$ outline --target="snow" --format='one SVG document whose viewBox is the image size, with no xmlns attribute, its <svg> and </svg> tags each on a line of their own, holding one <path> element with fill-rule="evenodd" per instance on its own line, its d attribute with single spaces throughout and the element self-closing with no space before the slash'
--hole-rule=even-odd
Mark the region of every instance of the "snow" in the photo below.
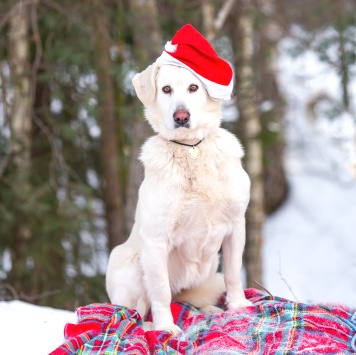
<svg viewBox="0 0 356 355">
<path fill-rule="evenodd" d="M 76 316 L 74 312 L 58 310 L 52 308 L 36 306 L 20 301 L 13 301 L 9 302 L 0 302 L 0 332 L 1 336 L 0 347 L 0 354 L 12 354 L 43 355 L 48 354 L 58 346 L 62 344 L 64 340 L 63 334 L 64 326 L 67 322 L 76 323 Z"/>
<path fill-rule="evenodd" d="M 356 307 L 356 180 L 348 169 L 356 160 L 356 150 L 355 141 L 356 135 L 355 118 L 350 112 L 340 111 L 333 118 L 327 117 L 341 100 L 339 79 L 335 70 L 319 60 L 316 54 L 310 50 L 295 58 L 283 54 L 296 43 L 288 37 L 280 44 L 279 69 L 279 82 L 287 102 L 286 123 L 287 148 L 286 153 L 286 168 L 290 190 L 289 198 L 276 213 L 268 218 L 264 226 L 264 246 L 263 250 L 264 270 L 264 285 L 272 294 L 304 302 L 325 302 L 340 303 Z M 319 95 L 325 98 L 315 108 L 315 116 L 312 120 L 307 108 L 311 101 Z M 356 109 L 356 98 L 352 96 L 351 111 Z M 355 87 L 356 80 L 352 80 L 349 87 Z M 349 91 L 355 95 L 356 91 Z"/>
<path fill-rule="evenodd" d="M 355 97 L 352 97 L 352 106 L 350 112 L 338 112 L 332 121 L 328 116 L 341 100 L 340 84 L 335 70 L 319 60 L 315 53 L 310 50 L 294 58 L 285 54 L 287 49 L 296 45 L 290 37 L 281 42 L 278 64 L 279 81 L 286 100 L 286 121 L 285 125 L 287 142 L 286 159 L 286 167 L 290 190 L 288 199 L 280 209 L 267 219 L 263 229 L 264 243 L 263 251 L 264 273 L 264 285 L 272 294 L 303 302 L 327 302 L 340 303 L 356 307 L 356 181 L 346 167 L 356 162 L 355 129 Z M 64 325 L 68 322 L 76 323 L 76 313 L 31 305 L 17 300 L 10 302 L 0 302 L 0 354 L 17 354 L 25 352 L 29 355 L 37 355 L 48 354 L 64 341 L 63 334 Z M 320 95 L 326 97 L 315 108 L 315 118 L 311 118 L 308 109 L 311 100 Z M 356 96 L 356 79 L 350 83 L 350 93 Z M 273 102 L 264 102 L 260 110 L 265 110 L 273 106 Z M 231 117 L 237 114 L 232 108 Z"/>
<path fill-rule="evenodd" d="M 263 251 L 264 261 L 264 276 L 265 286 L 272 294 L 302 302 L 322 302 L 341 303 L 356 307 L 356 260 L 355 256 L 356 248 L 356 206 L 355 202 L 356 192 L 356 184 L 341 185 L 317 175 L 311 176 L 305 172 L 289 176 L 291 189 L 289 198 L 283 207 L 267 220 L 264 227 L 265 246 Z"/>
</svg>

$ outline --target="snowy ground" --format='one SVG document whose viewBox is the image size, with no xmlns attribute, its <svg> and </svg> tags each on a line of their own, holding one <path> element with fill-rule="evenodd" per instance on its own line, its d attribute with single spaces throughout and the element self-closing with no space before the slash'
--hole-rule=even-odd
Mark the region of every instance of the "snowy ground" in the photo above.
<svg viewBox="0 0 356 355">
<path fill-rule="evenodd" d="M 282 54 L 278 63 L 280 83 L 286 98 L 287 107 L 286 118 L 286 129 L 288 145 L 286 164 L 290 187 L 290 196 L 282 207 L 266 221 L 264 229 L 264 285 L 271 293 L 291 299 L 306 302 L 337 302 L 356 307 L 356 181 L 346 169 L 347 165 L 356 158 L 355 139 L 355 124 L 352 117 L 346 113 L 340 113 L 337 120 L 330 120 L 324 116 L 334 102 L 340 101 L 340 86 L 335 72 L 319 61 L 315 55 L 310 51 L 294 59 Z M 63 342 L 63 329 L 66 322 L 76 323 L 75 313 L 34 306 L 18 301 L 0 302 L 0 354 L 14 354 L 43 355 L 47 354 Z M 307 107 L 310 100 L 321 93 L 332 99 L 322 101 L 316 111 L 316 117 L 313 122 L 308 117 Z M 292 41 L 285 40 L 280 49 L 293 45 Z M 354 90 L 349 90 L 356 96 L 356 79 L 351 85 Z M 356 104 L 353 100 L 353 109 Z"/>
<path fill-rule="evenodd" d="M 313 51 L 307 51 L 297 58 L 281 55 L 278 64 L 280 84 L 287 102 L 286 123 L 287 147 L 286 166 L 290 188 L 290 195 L 284 206 L 267 220 L 264 227 L 264 235 L 265 241 L 263 253 L 264 265 L 264 284 L 271 293 L 291 299 L 307 302 L 330 302 L 343 303 L 356 308 L 356 180 L 347 169 L 349 165 L 356 162 L 356 140 L 355 115 L 336 109 L 340 100 L 340 83 L 334 69 L 319 60 Z M 356 109 L 356 79 L 350 84 L 351 102 L 351 112 Z M 317 96 L 324 97 L 315 108 L 315 117 L 311 119 L 308 106 Z M 290 48 L 294 45 L 293 41 L 286 39 L 280 46 L 281 51 Z M 330 119 L 330 112 L 335 112 L 335 117 Z"/>
<path fill-rule="evenodd" d="M 264 264 L 265 286 L 272 293 L 289 299 L 307 302 L 326 302 L 341 303 L 356 307 L 356 194 L 356 184 L 340 185 L 319 176 L 311 176 L 306 173 L 299 173 L 289 177 L 291 188 L 289 199 L 283 207 L 267 220 L 264 230 L 265 243 L 264 250 Z"/>
<path fill-rule="evenodd" d="M 64 326 L 67 322 L 76 323 L 76 317 L 74 312 L 60 310 L 56 310 L 51 308 L 36 306 L 20 301 L 13 301 L 9 302 L 0 302 L 0 355 L 10 354 L 17 355 L 21 354 L 32 355 L 47 355 L 57 347 L 63 343 L 63 332 Z"/>
</svg>

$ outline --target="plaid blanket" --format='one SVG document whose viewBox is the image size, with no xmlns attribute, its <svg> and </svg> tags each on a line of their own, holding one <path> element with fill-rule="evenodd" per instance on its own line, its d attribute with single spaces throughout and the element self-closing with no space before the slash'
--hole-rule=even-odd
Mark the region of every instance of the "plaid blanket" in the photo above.
<svg viewBox="0 0 356 355">
<path fill-rule="evenodd" d="M 165 331 L 143 331 L 142 321 L 138 313 L 134 310 L 110 304 L 93 304 L 77 309 L 78 324 L 66 324 L 64 331 L 66 342 L 49 355 L 79 354 L 83 355 L 130 354 L 198 354 L 202 355 L 213 354 L 269 355 L 316 354 L 356 354 L 356 310 L 344 306 L 328 305 L 310 305 L 292 302 L 278 297 L 270 297 L 255 289 L 249 289 L 245 291 L 247 298 L 253 302 L 254 306 L 224 312 L 207 317 L 189 304 L 172 303 L 171 307 L 175 322 L 183 329 L 176 337 Z"/>
</svg>

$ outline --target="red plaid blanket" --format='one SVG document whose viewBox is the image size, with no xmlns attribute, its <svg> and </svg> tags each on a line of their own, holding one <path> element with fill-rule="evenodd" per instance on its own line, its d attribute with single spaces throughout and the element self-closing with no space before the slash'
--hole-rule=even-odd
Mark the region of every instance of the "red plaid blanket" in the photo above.
<svg viewBox="0 0 356 355">
<path fill-rule="evenodd" d="M 206 316 L 188 304 L 172 303 L 171 307 L 175 322 L 183 329 L 177 337 L 163 331 L 144 331 L 141 326 L 142 320 L 136 311 L 119 306 L 107 304 L 93 304 L 77 309 L 78 324 L 66 324 L 64 331 L 66 342 L 49 355 L 57 355 L 80 354 L 84 355 L 119 354 L 198 354 L 202 355 L 217 354 L 291 355 L 296 354 L 356 354 L 356 310 L 344 306 L 328 305 L 310 305 L 292 302 L 278 297 L 267 296 L 255 289 L 249 289 L 245 292 L 247 298 L 253 302 L 254 306 L 228 311 L 211 316 Z"/>
</svg>

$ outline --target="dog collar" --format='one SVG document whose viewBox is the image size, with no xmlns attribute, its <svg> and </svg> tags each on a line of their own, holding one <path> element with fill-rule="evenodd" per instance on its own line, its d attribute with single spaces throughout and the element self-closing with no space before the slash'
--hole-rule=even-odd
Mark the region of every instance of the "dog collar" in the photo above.
<svg viewBox="0 0 356 355">
<path fill-rule="evenodd" d="M 180 142 L 175 140 L 171 140 L 171 142 L 173 142 L 177 144 L 190 147 L 188 153 L 191 158 L 195 160 L 199 158 L 201 154 L 200 150 L 196 147 L 204 140 L 202 139 L 197 143 L 192 145 Z"/>
</svg>

